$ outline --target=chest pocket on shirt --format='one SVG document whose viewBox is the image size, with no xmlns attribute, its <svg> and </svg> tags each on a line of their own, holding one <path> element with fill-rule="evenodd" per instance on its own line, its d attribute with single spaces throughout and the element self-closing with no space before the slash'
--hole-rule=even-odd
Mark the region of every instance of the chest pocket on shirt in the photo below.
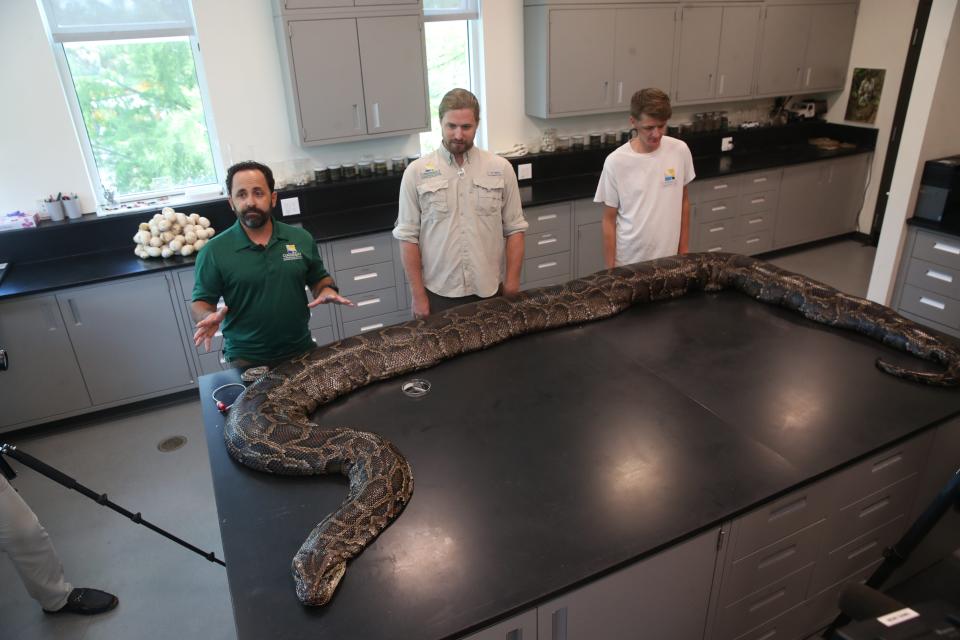
<svg viewBox="0 0 960 640">
<path fill-rule="evenodd" d="M 473 179 L 475 202 L 475 210 L 478 215 L 499 215 L 502 209 L 504 193 L 504 181 L 502 177 L 477 177 Z"/>
<path fill-rule="evenodd" d="M 418 198 L 422 217 L 426 219 L 437 218 L 442 218 L 449 215 L 448 196 L 448 182 L 446 178 L 439 177 L 426 180 L 417 186 Z"/>
</svg>

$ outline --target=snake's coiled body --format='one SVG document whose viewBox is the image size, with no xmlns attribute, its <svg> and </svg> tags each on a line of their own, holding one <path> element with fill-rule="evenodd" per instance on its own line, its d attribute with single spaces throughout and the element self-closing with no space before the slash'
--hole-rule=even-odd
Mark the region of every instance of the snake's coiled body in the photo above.
<svg viewBox="0 0 960 640">
<path fill-rule="evenodd" d="M 265 472 L 293 475 L 340 473 L 349 476 L 350 493 L 340 508 L 317 525 L 292 561 L 297 594 L 304 604 L 323 605 L 330 599 L 348 563 L 399 515 L 413 494 L 411 467 L 393 445 L 374 434 L 342 427 L 324 428 L 309 420 L 318 407 L 371 383 L 430 367 L 451 357 L 486 348 L 520 335 L 609 317 L 633 305 L 678 297 L 692 291 L 737 290 L 758 300 L 790 309 L 813 321 L 863 334 L 884 344 L 941 365 L 942 372 L 913 371 L 878 360 L 878 367 L 893 375 L 928 384 L 955 385 L 960 381 L 960 350 L 915 323 L 878 304 L 848 295 L 809 279 L 745 256 L 710 253 L 673 257 L 621 267 L 559 285 L 525 292 L 515 299 L 494 298 L 321 347 L 277 367 L 249 387 L 233 405 L 225 425 L 225 440 L 230 455 L 243 464 Z"/>
</svg>

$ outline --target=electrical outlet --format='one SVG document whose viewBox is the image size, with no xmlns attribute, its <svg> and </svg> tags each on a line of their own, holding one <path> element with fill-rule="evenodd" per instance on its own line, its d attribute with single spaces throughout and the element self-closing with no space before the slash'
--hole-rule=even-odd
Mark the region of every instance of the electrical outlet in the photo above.
<svg viewBox="0 0 960 640">
<path fill-rule="evenodd" d="M 723 137 L 721 141 L 721 150 L 723 152 L 732 150 L 734 148 L 733 139 L 732 135 L 727 137 Z"/>
<path fill-rule="evenodd" d="M 517 165 L 518 180 L 527 180 L 532 179 L 532 163 L 525 163 Z"/>
</svg>

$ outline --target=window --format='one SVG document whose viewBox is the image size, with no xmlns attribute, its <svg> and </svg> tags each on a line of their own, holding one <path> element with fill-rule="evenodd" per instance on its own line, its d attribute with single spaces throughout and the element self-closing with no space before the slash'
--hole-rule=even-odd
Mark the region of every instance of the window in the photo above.
<svg viewBox="0 0 960 640">
<path fill-rule="evenodd" d="M 477 5 L 476 0 L 424 0 L 425 34 L 431 125 L 431 130 L 420 134 L 421 154 L 429 153 L 441 145 L 441 133 L 437 113 L 440 101 L 445 93 L 456 87 L 465 88 L 478 95 L 478 84 L 476 80 L 475 56 Z"/>
<path fill-rule="evenodd" d="M 132 3 L 125 0 L 43 0 L 46 16 L 84 152 L 101 204 L 202 190 L 219 189 L 211 123 L 204 109 L 197 60 L 198 53 L 188 0 L 164 0 L 148 3 Z"/>
</svg>

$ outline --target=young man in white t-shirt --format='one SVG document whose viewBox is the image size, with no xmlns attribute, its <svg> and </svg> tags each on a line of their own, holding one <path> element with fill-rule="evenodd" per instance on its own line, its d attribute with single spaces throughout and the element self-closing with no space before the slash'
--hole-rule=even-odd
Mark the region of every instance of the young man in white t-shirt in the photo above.
<svg viewBox="0 0 960 640">
<path fill-rule="evenodd" d="M 630 123 L 637 133 L 630 141 L 613 151 L 606 159 L 594 201 L 605 205 L 602 223 L 605 264 L 607 268 L 688 252 L 690 209 L 687 186 L 695 177 L 691 153 L 683 141 L 664 135 L 672 110 L 669 97 L 659 89 L 647 88 L 636 92 L 631 99 Z"/>
</svg>

